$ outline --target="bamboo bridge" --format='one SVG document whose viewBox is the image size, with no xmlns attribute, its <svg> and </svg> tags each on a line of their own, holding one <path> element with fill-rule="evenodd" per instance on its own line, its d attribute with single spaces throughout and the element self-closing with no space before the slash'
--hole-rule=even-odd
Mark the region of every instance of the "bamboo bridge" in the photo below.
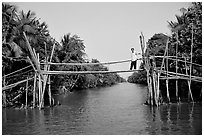
<svg viewBox="0 0 204 137">
<path fill-rule="evenodd" d="M 176 79 L 176 97 L 178 100 L 178 79 L 187 80 L 189 89 L 188 93 L 191 98 L 191 101 L 194 102 L 191 90 L 191 81 L 202 82 L 202 77 L 196 76 L 192 76 L 192 66 L 194 65 L 198 67 L 202 67 L 202 65 L 198 64 L 192 62 L 192 49 L 191 51 L 191 60 L 189 63 L 185 57 L 178 57 L 176 52 L 176 56 L 168 56 L 168 39 L 167 41 L 164 56 L 149 56 L 148 52 L 144 52 L 147 47 L 144 41 L 144 37 L 141 32 L 140 39 L 142 54 L 142 58 L 138 59 L 143 61 L 144 65 L 144 69 L 130 70 L 105 71 L 50 71 L 50 65 L 66 65 L 73 66 L 80 65 L 78 66 L 95 65 L 108 65 L 129 62 L 132 60 L 126 60 L 109 62 L 99 63 L 57 63 L 51 62 L 54 53 L 55 45 L 53 45 L 51 54 L 49 60 L 45 58 L 44 62 L 40 62 L 39 58 L 39 54 L 36 53 L 34 48 L 32 49 L 25 33 L 23 33 L 31 58 L 27 57 L 27 59 L 31 65 L 11 73 L 3 76 L 3 85 L 2 89 L 3 93 L 3 100 L 6 104 L 6 90 L 7 90 L 16 86 L 19 84 L 26 82 L 26 105 L 27 107 L 28 81 L 34 79 L 33 102 L 33 108 L 38 104 L 39 109 L 44 108 L 44 95 L 48 84 L 48 88 L 49 102 L 51 106 L 52 104 L 51 86 L 50 81 L 50 75 L 56 75 L 79 74 L 96 74 L 119 73 L 123 73 L 140 71 L 145 70 L 147 74 L 148 94 L 148 99 L 147 101 L 149 105 L 154 106 L 159 106 L 161 102 L 160 103 L 161 97 L 160 90 L 159 85 L 160 87 L 160 80 L 166 80 L 166 87 L 167 91 L 166 92 L 169 103 L 171 100 L 169 94 L 169 89 L 168 84 L 170 79 Z M 32 67 L 35 73 L 34 77 L 31 77 L 21 81 L 8 85 L 5 84 L 5 79 L 10 76 L 14 75 L 20 71 L 24 70 L 29 67 Z M 179 62 L 185 63 L 185 74 L 178 73 L 177 67 Z M 170 60 L 176 62 L 176 72 L 169 71 L 168 64 Z M 161 58 L 162 60 L 161 66 L 156 66 L 156 59 Z M 190 66 L 190 73 L 188 74 L 187 64 L 191 65 Z M 36 95 L 38 96 L 38 100 L 36 100 Z M 41 66 L 43 66 L 44 70 L 41 69 Z M 193 45 L 191 45 L 191 50 L 192 48 Z M 165 64 L 166 61 L 166 66 Z"/>
</svg>

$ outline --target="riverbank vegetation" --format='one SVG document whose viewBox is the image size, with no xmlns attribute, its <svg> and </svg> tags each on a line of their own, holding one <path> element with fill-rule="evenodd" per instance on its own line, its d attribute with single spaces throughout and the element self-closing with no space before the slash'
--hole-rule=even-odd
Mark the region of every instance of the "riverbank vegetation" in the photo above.
<svg viewBox="0 0 204 137">
<path fill-rule="evenodd" d="M 169 27 L 172 33 L 170 37 L 166 35 L 161 33 L 160 34 L 156 34 L 149 39 L 147 43 L 148 50 L 150 56 L 163 56 L 165 49 L 167 40 L 169 37 L 168 50 L 168 56 L 176 56 L 176 46 L 178 43 L 177 56 L 181 58 L 186 57 L 190 63 L 191 57 L 191 44 L 193 44 L 192 55 L 192 62 L 197 64 L 202 65 L 202 5 L 201 1 L 196 3 L 192 3 L 192 5 L 186 9 L 184 8 L 180 9 L 182 15 L 176 15 L 177 22 L 169 21 L 168 22 Z M 134 72 L 128 79 L 128 82 L 135 83 L 147 84 L 146 74 L 145 71 Z M 191 90 L 195 101 L 201 101 L 202 83 L 191 81 Z M 179 96 L 182 98 L 188 98 L 188 85 L 187 80 L 178 80 L 178 84 Z M 188 63 L 188 69 L 187 73 L 190 74 L 190 71 L 193 76 L 197 76 L 202 77 L 202 67 L 193 66 L 191 70 L 190 70 L 190 66 Z M 177 80 L 169 80 L 169 89 L 171 98 L 175 98 L 175 91 L 174 93 L 176 87 L 175 82 Z M 176 61 L 169 60 L 168 65 L 169 71 L 176 72 Z M 186 68 L 184 63 L 179 62 L 178 65 L 178 69 L 177 69 L 179 73 L 185 74 Z M 166 88 L 166 84 L 163 79 L 160 83 L 161 94 L 165 97 Z M 156 66 L 161 66 L 162 58 L 156 59 Z M 141 63 L 141 68 L 143 65 Z"/>
<path fill-rule="evenodd" d="M 46 58 L 50 61 L 49 57 L 51 53 L 52 48 L 54 44 L 56 45 L 54 54 L 51 62 L 64 63 L 77 63 L 100 62 L 96 59 L 93 59 L 90 61 L 86 59 L 85 46 L 83 41 L 79 36 L 75 35 L 68 34 L 64 35 L 60 42 L 58 42 L 50 35 L 49 31 L 48 26 L 45 22 L 41 22 L 36 16 L 34 12 L 30 11 L 26 12 L 22 11 L 18 11 L 15 5 L 11 5 L 6 3 L 2 3 L 2 79 L 2 87 L 34 76 L 35 73 L 26 56 L 30 56 L 27 48 L 25 39 L 23 36 L 23 32 L 25 32 L 29 42 L 31 46 L 36 52 L 36 54 L 41 62 Z M 51 76 L 52 93 L 59 93 L 72 91 L 73 89 L 77 89 L 92 88 L 104 86 L 110 86 L 117 83 L 126 81 L 116 73 L 112 74 L 99 74 L 77 75 L 72 74 L 66 75 L 57 75 Z M 31 80 L 26 84 L 31 85 L 25 88 L 25 83 L 20 84 L 12 88 L 3 91 L 3 106 L 7 105 L 8 106 L 16 104 L 24 104 L 25 102 L 26 91 L 28 91 L 28 101 L 31 105 L 31 102 L 33 87 L 33 80 Z M 100 71 L 109 69 L 103 65 L 87 66 L 70 66 L 61 65 L 57 66 L 51 66 L 50 70 L 83 71 L 100 70 Z"/>
</svg>

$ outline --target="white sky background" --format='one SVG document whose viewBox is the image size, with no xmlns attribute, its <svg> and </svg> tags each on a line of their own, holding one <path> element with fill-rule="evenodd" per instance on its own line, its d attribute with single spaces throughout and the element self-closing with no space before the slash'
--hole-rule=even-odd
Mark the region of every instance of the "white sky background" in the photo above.
<svg viewBox="0 0 204 137">
<path fill-rule="evenodd" d="M 166 3 L 156 2 L 152 3 L 148 2 L 142 3 L 138 2 L 134 2 L 128 3 L 122 2 L 92 3 L 88 2 L 84 3 L 78 2 L 79 3 L 63 2 L 44 2 L 30 3 L 32 2 L 25 3 L 20 2 L 16 2 L 11 4 L 17 5 L 18 10 L 22 10 L 26 11 L 30 10 L 36 12 L 36 17 L 47 23 L 51 36 L 55 38 L 59 43 L 64 34 L 71 33 L 72 35 L 77 34 L 80 38 L 84 40 L 85 47 L 85 51 L 89 59 L 95 58 L 99 60 L 100 62 L 115 61 L 130 59 L 130 48 L 135 47 L 136 51 L 141 52 L 140 47 L 139 36 L 142 31 L 146 41 L 150 38 L 156 33 L 162 33 L 170 35 L 170 30 L 167 21 L 176 21 L 175 14 L 181 15 L 179 9 L 183 7 L 189 7 L 191 3 L 183 2 L 164 2 Z M 110 70 L 128 70 L 130 66 L 130 63 L 124 63 L 122 64 L 117 64 L 108 66 Z M 126 78 L 132 73 L 125 73 L 120 75 Z"/>
</svg>

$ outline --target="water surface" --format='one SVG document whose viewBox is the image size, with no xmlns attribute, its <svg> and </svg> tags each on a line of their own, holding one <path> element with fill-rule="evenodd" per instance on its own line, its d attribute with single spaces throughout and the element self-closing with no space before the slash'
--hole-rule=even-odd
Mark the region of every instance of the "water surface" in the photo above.
<svg viewBox="0 0 204 137">
<path fill-rule="evenodd" d="M 45 108 L 44 110 L 32 109 L 25 110 L 3 109 L 2 116 L 2 133 L 5 134 L 71 134 L 73 135 L 78 134 L 83 134 L 87 135 L 91 134 L 100 135 L 120 135 L 157 134 L 202 134 L 202 108 L 201 104 L 179 104 L 163 105 L 158 108 L 152 108 L 143 104 L 146 100 L 147 89 L 145 86 L 127 83 L 121 83 L 123 84 L 118 84 L 111 87 L 92 89 L 83 90 L 80 92 L 75 92 L 64 95 L 57 96 L 55 101 L 60 100 L 61 105 L 53 108 Z"/>
</svg>

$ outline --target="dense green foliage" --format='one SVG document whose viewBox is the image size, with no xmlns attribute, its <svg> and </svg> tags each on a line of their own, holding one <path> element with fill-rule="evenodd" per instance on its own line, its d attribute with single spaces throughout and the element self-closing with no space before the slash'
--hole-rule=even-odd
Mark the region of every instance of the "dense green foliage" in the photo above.
<svg viewBox="0 0 204 137">
<path fill-rule="evenodd" d="M 172 34 L 169 38 L 168 48 L 168 55 L 171 56 L 176 56 L 176 45 L 178 45 L 177 56 L 180 57 L 187 57 L 189 62 L 190 62 L 191 52 L 191 45 L 193 41 L 192 58 L 192 62 L 202 65 L 202 3 L 198 2 L 199 3 L 192 3 L 192 5 L 188 8 L 187 9 L 183 8 L 181 9 L 182 15 L 180 16 L 176 15 L 176 17 L 177 21 L 175 22 L 169 21 L 168 23 L 170 28 L 172 32 Z M 164 55 L 164 53 L 168 36 L 167 36 L 163 34 L 156 34 L 151 38 L 149 39 L 147 43 L 148 49 L 149 55 L 152 56 L 160 56 Z M 146 77 L 146 73 L 142 72 L 140 73 L 136 73 L 136 71 L 133 75 L 128 78 L 128 81 L 134 83 L 143 83 L 147 84 L 144 81 Z M 187 96 L 186 91 L 188 91 L 187 81 L 185 80 L 179 80 L 179 92 L 180 96 L 184 96 L 185 97 Z M 193 96 L 197 98 L 201 97 L 200 96 L 201 86 L 203 84 L 196 82 L 191 82 L 192 86 Z M 202 76 L 202 68 L 194 65 L 192 68 L 192 75 L 197 76 Z M 176 61 L 169 60 L 168 65 L 169 71 L 174 72 L 175 72 L 176 68 Z M 181 62 L 178 62 L 178 73 L 186 74 L 185 73 L 185 64 Z M 175 80 L 170 80 L 169 83 L 170 91 L 175 91 Z M 156 64 L 159 68 L 161 66 L 162 58 L 157 58 L 156 60 Z M 163 91 L 166 91 L 165 81 L 161 81 L 161 86 L 160 86 Z M 188 63 L 188 75 L 190 72 L 190 66 Z M 171 96 L 175 96 L 175 92 L 170 92 Z"/>
<path fill-rule="evenodd" d="M 128 77 L 127 81 L 131 83 L 134 83 L 147 85 L 147 83 L 146 70 L 145 72 L 143 61 L 140 66 L 140 69 L 144 69 L 133 73 L 132 75 Z"/>
<path fill-rule="evenodd" d="M 6 3 L 2 3 L 2 68 L 2 76 L 4 76 L 15 71 L 30 65 L 30 64 L 26 57 L 30 57 L 23 33 L 24 31 L 26 34 L 29 42 L 31 46 L 36 52 L 39 56 L 41 62 L 50 57 L 52 48 L 55 43 L 56 46 L 52 62 L 79 63 L 89 62 L 84 58 L 86 57 L 85 48 L 83 41 L 76 35 L 71 36 L 71 34 L 64 35 L 61 40 L 61 44 L 56 41 L 55 39 L 50 36 L 47 24 L 44 22 L 41 23 L 40 20 L 36 17 L 34 12 L 30 11 L 26 13 L 23 11 L 17 11 L 15 6 Z M 58 93 L 61 92 L 62 88 L 69 92 L 71 89 L 75 89 L 92 88 L 102 86 L 109 86 L 125 80 L 119 76 L 116 72 L 115 74 L 77 75 L 55 75 L 51 77 L 52 88 L 52 92 Z M 28 77 L 34 77 L 34 72 L 31 66 L 27 68 L 27 69 L 6 77 L 3 77 L 3 86 L 11 84 L 25 79 Z M 13 104 L 17 100 L 12 100 L 19 95 L 17 103 L 22 102 L 25 95 L 25 88 L 21 88 L 25 86 L 25 82 L 7 91 L 6 92 L 7 103 Z M 59 66 L 51 66 L 51 70 L 81 71 L 82 70 L 108 70 L 108 68 L 102 65 L 88 66 L 68 66 L 63 65 Z M 29 97 L 32 97 L 33 85 L 33 81 L 29 81 Z M 99 62 L 97 59 L 93 59 L 91 62 Z M 43 69 L 43 66 L 40 67 Z"/>
</svg>

